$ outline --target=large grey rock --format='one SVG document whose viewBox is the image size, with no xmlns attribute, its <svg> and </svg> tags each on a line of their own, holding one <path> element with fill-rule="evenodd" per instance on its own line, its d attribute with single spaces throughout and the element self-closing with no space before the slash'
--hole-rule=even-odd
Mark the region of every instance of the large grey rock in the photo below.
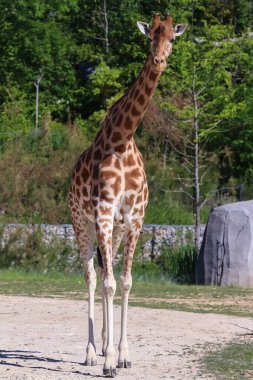
<svg viewBox="0 0 253 380">
<path fill-rule="evenodd" d="M 210 214 L 204 235 L 201 249 L 197 263 L 197 283 L 208 285 L 236 285 L 244 287 L 253 287 L 253 201 L 246 201 L 226 205 L 215 208 Z"/>
</svg>

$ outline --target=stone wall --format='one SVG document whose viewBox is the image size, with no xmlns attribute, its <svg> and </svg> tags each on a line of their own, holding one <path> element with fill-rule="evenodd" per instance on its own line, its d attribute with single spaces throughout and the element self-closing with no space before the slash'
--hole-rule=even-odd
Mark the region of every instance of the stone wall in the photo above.
<svg viewBox="0 0 253 380">
<path fill-rule="evenodd" d="M 185 245 L 193 242 L 193 236 L 194 226 L 186 225 L 188 226 L 154 225 L 143 225 L 142 233 L 139 240 L 141 245 L 142 257 L 151 260 L 160 255 L 162 245 L 166 244 L 170 246 L 176 244 Z M 22 244 L 22 236 L 24 237 L 37 231 L 40 231 L 44 242 L 48 244 L 55 239 L 66 239 L 66 242 L 76 248 L 76 243 L 72 225 L 67 224 L 59 225 L 45 225 L 47 224 L 37 225 L 8 224 L 1 227 L 2 231 L 0 244 L 3 246 L 7 243 L 11 236 L 13 234 L 17 232 L 20 237 L 20 244 Z M 205 226 L 201 225 L 201 241 L 203 236 Z"/>
</svg>

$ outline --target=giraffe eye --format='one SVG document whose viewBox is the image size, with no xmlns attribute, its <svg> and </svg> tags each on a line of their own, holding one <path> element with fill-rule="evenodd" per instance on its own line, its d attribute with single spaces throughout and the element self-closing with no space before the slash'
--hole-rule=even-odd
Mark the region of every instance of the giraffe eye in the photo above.
<svg viewBox="0 0 253 380">
<path fill-rule="evenodd" d="M 176 40 L 173 38 L 169 41 L 172 43 Z"/>
</svg>

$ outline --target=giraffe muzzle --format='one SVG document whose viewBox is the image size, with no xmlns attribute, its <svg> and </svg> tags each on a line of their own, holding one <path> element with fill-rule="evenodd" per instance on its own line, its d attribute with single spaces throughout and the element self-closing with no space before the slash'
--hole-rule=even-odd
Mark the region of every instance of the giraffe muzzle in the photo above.
<svg viewBox="0 0 253 380">
<path fill-rule="evenodd" d="M 160 57 L 156 56 L 154 58 L 154 62 L 156 65 L 160 64 L 164 64 L 165 60 L 164 57 Z"/>
<path fill-rule="evenodd" d="M 165 70 L 167 63 L 166 65 L 166 61 L 164 57 L 159 58 L 159 57 L 155 56 L 157 57 L 154 57 L 154 59 L 155 71 L 159 72 L 159 73 L 163 71 L 164 71 L 164 68 Z"/>
</svg>

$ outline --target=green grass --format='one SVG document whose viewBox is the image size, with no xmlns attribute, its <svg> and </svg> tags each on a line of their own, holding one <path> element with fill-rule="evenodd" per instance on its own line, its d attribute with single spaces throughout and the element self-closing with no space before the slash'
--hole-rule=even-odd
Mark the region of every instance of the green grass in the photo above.
<svg viewBox="0 0 253 380">
<path fill-rule="evenodd" d="M 253 342 L 249 341 L 245 341 L 243 342 L 232 342 L 228 345 L 220 349 L 213 352 L 209 352 L 202 360 L 203 367 L 207 373 L 211 373 L 216 376 L 216 379 L 225 380 L 238 380 L 253 379 Z"/>
<path fill-rule="evenodd" d="M 236 316 L 253 317 L 253 307 L 249 306 L 253 303 L 253 289 L 246 289 L 235 287 L 227 287 L 225 288 L 209 286 L 181 285 L 164 282 L 152 282 L 148 283 L 137 281 L 133 283 L 133 286 L 130 299 L 130 304 L 134 306 L 149 307 L 161 309 L 165 309 L 185 311 L 199 313 L 212 313 L 230 315 Z"/>
<path fill-rule="evenodd" d="M 246 289 L 235 287 L 219 287 L 187 285 L 180 285 L 172 283 L 164 278 L 161 280 L 158 276 L 149 278 L 137 275 L 133 272 L 133 286 L 130 296 L 130 305 L 143 307 L 165 309 L 186 311 L 200 313 L 213 313 L 247 317 L 253 317 L 253 289 Z M 49 273 L 45 274 L 31 272 L 27 273 L 23 271 L 13 269 L 0 271 L 0 294 L 45 297 L 58 297 L 72 299 L 87 299 L 86 287 L 82 275 L 70 274 Z M 101 297 L 100 290 L 99 276 L 98 275 L 97 293 L 96 300 L 99 301 Z M 120 294 L 118 285 L 115 299 L 115 303 L 120 303 Z M 116 278 L 119 278 L 119 272 L 116 272 Z"/>
<path fill-rule="evenodd" d="M 0 270 L 0 294 L 13 295 L 53 297 L 59 297 L 79 299 L 84 298 L 84 281 L 83 276 L 72 274 L 67 275 L 59 273 L 46 273 L 46 274 L 31 272 L 26 272 L 23 270 L 18 270 L 13 269 L 9 270 Z"/>
</svg>

